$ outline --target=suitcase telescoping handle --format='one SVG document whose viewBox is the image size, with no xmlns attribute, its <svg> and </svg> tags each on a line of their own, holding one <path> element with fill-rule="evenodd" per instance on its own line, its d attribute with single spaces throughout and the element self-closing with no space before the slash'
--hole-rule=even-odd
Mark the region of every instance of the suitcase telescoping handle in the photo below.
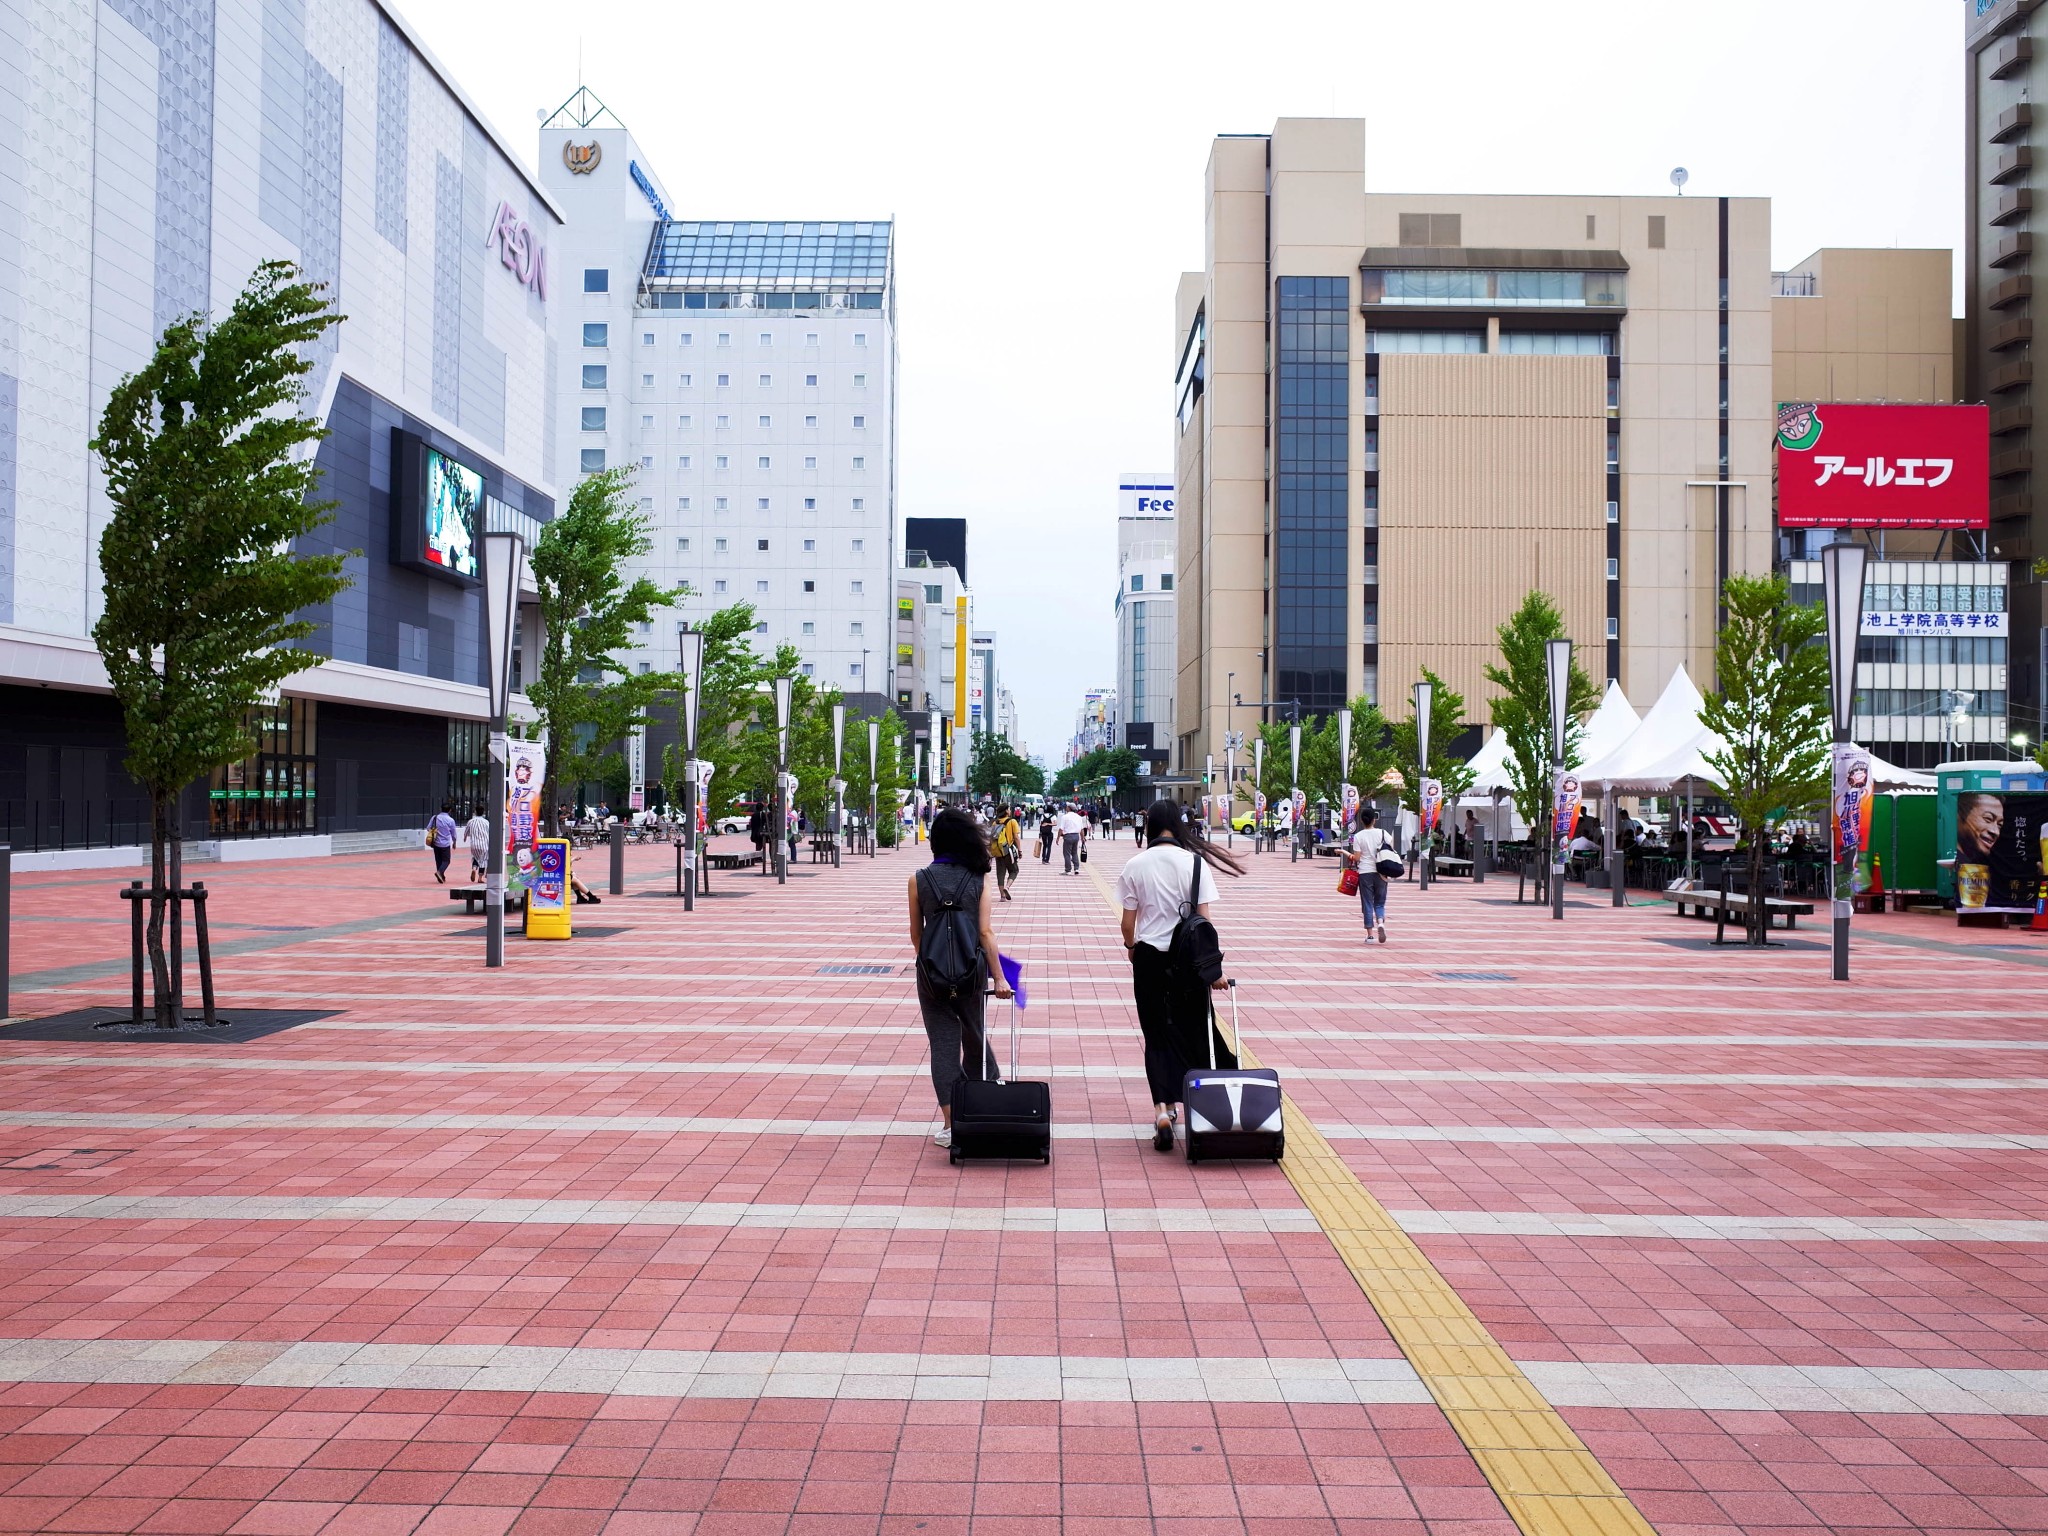
<svg viewBox="0 0 2048 1536">
<path fill-rule="evenodd" d="M 1209 1006 L 1208 1050 L 1210 1071 L 1217 1070 L 1216 1045 L 1218 1032 L 1212 997 Z M 1235 992 L 1235 978 L 1226 978 L 1225 985 L 1232 1005 L 1233 1041 L 1241 1041 Z"/>
<path fill-rule="evenodd" d="M 1019 1012 L 1014 994 L 1011 1001 L 1010 1059 L 1009 1077 L 1012 1081 L 1017 1077 L 1019 1069 Z M 986 1067 L 993 1053 L 989 1050 L 986 1039 L 986 1008 L 984 1014 L 981 1036 L 981 1051 L 978 1072 L 982 1080 L 987 1081 Z M 995 996 L 992 984 L 984 992 L 985 1002 Z"/>
</svg>

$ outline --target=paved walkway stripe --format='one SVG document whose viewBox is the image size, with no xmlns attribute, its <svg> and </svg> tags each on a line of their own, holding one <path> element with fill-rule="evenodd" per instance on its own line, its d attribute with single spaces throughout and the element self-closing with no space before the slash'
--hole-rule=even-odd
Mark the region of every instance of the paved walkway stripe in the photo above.
<svg viewBox="0 0 2048 1536">
<path fill-rule="evenodd" d="M 142 1130 L 167 1129 L 497 1130 L 511 1132 L 786 1135 L 796 1137 L 930 1136 L 937 1118 L 840 1120 L 624 1115 L 257 1113 L 233 1114 L 0 1110 L 0 1125 Z M 1840 1132 L 1736 1128 L 1331 1125 L 1322 1132 L 1331 1139 L 1495 1144 L 1760 1146 L 1978 1151 L 2048 1151 L 2048 1136 L 2012 1133 Z M 1054 1122 L 1055 1139 L 1110 1141 L 1151 1138 L 1150 1119 L 1143 1124 Z"/>
<path fill-rule="evenodd" d="M 351 1060 L 324 1058 L 255 1058 L 212 1054 L 183 1056 L 151 1052 L 147 1055 L 17 1056 L 1 1058 L 9 1067 L 154 1071 L 170 1068 L 193 1070 L 419 1075 L 551 1075 L 806 1076 L 824 1079 L 927 1077 L 931 1068 L 920 1062 L 669 1061 L 626 1058 L 593 1061 Z M 1566 1072 L 1522 1070 L 1346 1069 L 1289 1066 L 1291 1078 L 1344 1083 L 1491 1084 L 1677 1087 L 1727 1087 L 1750 1086 L 1925 1091 L 2048 1091 L 2048 1078 L 1906 1077 L 1812 1073 L 1722 1073 Z M 1141 1065 L 1054 1065 L 1033 1070 L 1054 1077 L 1102 1081 L 1143 1080 Z"/>
<path fill-rule="evenodd" d="M 1294 1233 L 1319 1231 L 1315 1218 L 1306 1210 L 1194 1207 L 1003 1206 L 978 1208 L 689 1201 L 625 1201 L 560 1198 L 344 1196 L 133 1196 L 81 1193 L 0 1196 L 0 1218 L 25 1220 L 454 1222 L 466 1223 L 956 1232 L 1206 1234 Z"/>
<path fill-rule="evenodd" d="M 1219 1234 L 1320 1232 L 1320 1223 L 1310 1210 L 1200 1207 L 1000 1207 L 978 1208 L 697 1201 L 637 1201 L 515 1197 L 139 1195 L 64 1193 L 0 1195 L 0 1218 L 26 1221 L 460 1223 L 523 1225 L 920 1232 Z M 2048 1244 L 2048 1221 L 1998 1218 L 1767 1216 L 1402 1209 L 1389 1213 L 1411 1235 L 1446 1235 L 1626 1239 L 1661 1238 L 1682 1241 Z"/>
<path fill-rule="evenodd" d="M 618 1396 L 1005 1401 L 1070 1401 L 1423 1403 L 1431 1398 L 1409 1361 L 1393 1358 L 1158 1357 L 704 1351 L 583 1347 L 49 1337 L 0 1340 L 0 1382 L 197 1384 L 397 1390 L 592 1393 Z M 2048 1370 L 1616 1364 L 1531 1361 L 1517 1379 L 1540 1386 L 1551 1403 L 1565 1407 L 1677 1410 L 2040 1416 L 2048 1413 Z M 1649 1527 L 1615 1522 L 1623 1512 L 1536 1491 L 1518 1514 L 1547 1515 L 1524 1528 L 1572 1536 Z"/>
<path fill-rule="evenodd" d="M 1653 1536 L 1655 1530 L 1553 1406 L 1527 1378 L 1453 1288 L 1288 1095 L 1283 1101 L 1287 1151 L 1280 1165 L 1514 1521 L 1527 1536 Z M 1240 1037 L 1232 1042 L 1243 1065 L 1257 1066 L 1257 1058 Z M 1090 875 L 1114 911 L 1121 908 L 1099 873 Z"/>
</svg>

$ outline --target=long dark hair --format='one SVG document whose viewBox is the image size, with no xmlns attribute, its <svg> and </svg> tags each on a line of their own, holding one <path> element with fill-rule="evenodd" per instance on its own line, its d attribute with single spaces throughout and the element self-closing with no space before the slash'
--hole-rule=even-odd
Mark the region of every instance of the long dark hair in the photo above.
<svg viewBox="0 0 2048 1536">
<path fill-rule="evenodd" d="M 943 859 L 978 875 L 986 875 L 992 867 L 992 859 L 980 826 L 971 815 L 955 807 L 947 807 L 934 816 L 929 829 L 929 840 L 934 860 Z"/>
<path fill-rule="evenodd" d="M 1159 800 L 1152 804 L 1145 816 L 1145 840 L 1148 847 L 1156 846 L 1162 838 L 1190 851 L 1212 867 L 1234 875 L 1246 873 L 1243 864 L 1230 852 L 1213 844 L 1204 834 L 1200 822 L 1189 815 L 1183 807 L 1169 800 Z"/>
</svg>

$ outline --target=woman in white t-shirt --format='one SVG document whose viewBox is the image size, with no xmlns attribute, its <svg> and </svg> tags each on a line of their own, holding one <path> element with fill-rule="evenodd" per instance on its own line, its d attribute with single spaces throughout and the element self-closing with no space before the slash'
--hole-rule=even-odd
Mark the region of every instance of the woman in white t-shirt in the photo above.
<svg viewBox="0 0 2048 1536">
<path fill-rule="evenodd" d="M 1391 835 L 1376 825 L 1377 813 L 1374 807 L 1363 804 L 1356 815 L 1353 831 L 1345 857 L 1348 864 L 1357 871 L 1359 895 L 1367 941 L 1387 942 L 1385 919 L 1389 882 L 1376 868 L 1382 853 L 1397 859 L 1398 851 Z"/>
<path fill-rule="evenodd" d="M 1172 801 L 1158 801 L 1146 813 L 1144 849 L 1125 864 L 1116 884 L 1122 915 L 1122 938 L 1132 962 L 1134 1000 L 1145 1042 L 1145 1071 L 1155 1106 L 1154 1148 L 1171 1151 L 1176 1107 L 1188 1069 L 1209 1066 L 1211 1014 L 1208 990 L 1200 981 L 1176 976 L 1167 963 L 1174 930 L 1190 908 L 1207 918 L 1215 899 L 1219 870 L 1242 875 L 1242 863 L 1201 836 L 1200 828 Z M 1234 1069 L 1236 1055 L 1220 1040 L 1216 1041 L 1215 1066 Z"/>
</svg>

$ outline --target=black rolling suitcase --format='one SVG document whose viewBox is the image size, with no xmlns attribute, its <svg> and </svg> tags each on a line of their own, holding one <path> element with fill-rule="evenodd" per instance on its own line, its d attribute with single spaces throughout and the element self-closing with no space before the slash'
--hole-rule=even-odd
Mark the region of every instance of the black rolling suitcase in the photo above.
<svg viewBox="0 0 2048 1536">
<path fill-rule="evenodd" d="M 954 1089 L 950 1161 L 957 1166 L 964 1158 L 1031 1159 L 1050 1164 L 1051 1112 L 1049 1083 L 1016 1080 L 1018 1045 L 1018 1010 L 1011 1006 L 1010 1077 L 1003 1079 L 963 1079 Z M 980 1066 L 985 1073 L 989 1054 L 984 1043 Z"/>
<path fill-rule="evenodd" d="M 1186 1158 L 1191 1164 L 1206 1159 L 1281 1159 L 1285 1152 L 1283 1098 L 1277 1071 L 1264 1068 L 1217 1069 L 1214 1064 L 1217 1031 L 1212 1003 L 1208 1032 L 1210 1068 L 1189 1070 L 1184 1077 L 1182 1100 L 1186 1115 L 1185 1140 Z M 1234 1033 L 1241 1042 L 1235 997 L 1234 979 L 1228 985 Z"/>
</svg>

